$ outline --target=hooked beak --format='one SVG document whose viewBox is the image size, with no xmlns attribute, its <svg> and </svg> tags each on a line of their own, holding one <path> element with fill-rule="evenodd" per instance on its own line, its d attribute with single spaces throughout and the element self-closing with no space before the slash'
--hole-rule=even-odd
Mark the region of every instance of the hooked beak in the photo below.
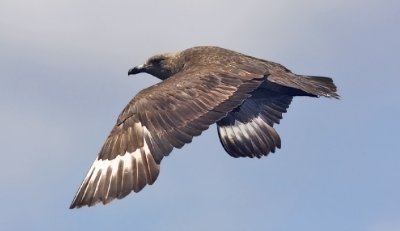
<svg viewBox="0 0 400 231">
<path fill-rule="evenodd" d="M 133 68 L 132 68 L 128 71 L 128 75 L 132 75 L 140 73 L 145 71 L 146 67 L 145 65 L 140 65 L 138 66 L 137 66 Z"/>
</svg>

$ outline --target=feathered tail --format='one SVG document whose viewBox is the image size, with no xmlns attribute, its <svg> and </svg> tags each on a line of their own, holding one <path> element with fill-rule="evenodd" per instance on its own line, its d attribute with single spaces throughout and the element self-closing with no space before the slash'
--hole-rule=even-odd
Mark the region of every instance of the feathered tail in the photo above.
<svg viewBox="0 0 400 231">
<path fill-rule="evenodd" d="M 337 88 L 332 79 L 328 77 L 312 76 L 300 76 L 296 78 L 295 77 L 296 83 L 297 86 L 298 84 L 298 88 L 308 93 L 318 96 L 322 96 L 330 98 L 331 97 L 339 99 L 339 95 L 337 93 Z"/>
</svg>

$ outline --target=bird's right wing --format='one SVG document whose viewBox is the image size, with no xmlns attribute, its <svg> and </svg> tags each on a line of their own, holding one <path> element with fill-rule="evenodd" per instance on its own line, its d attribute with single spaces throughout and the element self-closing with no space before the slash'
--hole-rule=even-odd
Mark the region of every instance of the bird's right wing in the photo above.
<svg viewBox="0 0 400 231">
<path fill-rule="evenodd" d="M 72 203 L 70 208 L 81 207 L 86 205 L 91 206 L 99 202 L 105 204 L 116 198 L 123 198 L 132 191 L 139 192 L 146 184 L 152 184 L 157 178 L 159 171 L 159 165 L 163 157 L 169 154 L 173 148 L 180 148 L 185 144 L 191 142 L 193 137 L 199 135 L 211 125 L 227 115 L 231 111 L 242 103 L 249 95 L 256 88 L 265 80 L 264 71 L 261 67 L 244 64 L 236 68 L 222 67 L 217 68 L 207 67 L 193 67 L 179 73 L 162 82 L 142 91 L 128 104 L 119 117 L 117 123 L 106 140 L 99 154 L 82 183 Z"/>
<path fill-rule="evenodd" d="M 234 157 L 259 157 L 266 155 L 271 152 L 275 152 L 275 148 L 280 148 L 281 144 L 280 137 L 273 127 L 274 123 L 279 123 L 283 113 L 285 113 L 291 102 L 293 97 L 289 95 L 279 93 L 260 87 L 252 93 L 252 96 L 245 101 L 240 107 L 231 112 L 224 118 L 217 122 L 219 136 L 221 143 L 228 154 Z"/>
</svg>

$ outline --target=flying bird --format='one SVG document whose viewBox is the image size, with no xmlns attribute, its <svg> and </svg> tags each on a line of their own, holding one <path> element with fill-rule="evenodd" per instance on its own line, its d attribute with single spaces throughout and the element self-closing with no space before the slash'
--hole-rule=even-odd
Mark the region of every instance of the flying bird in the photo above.
<svg viewBox="0 0 400 231">
<path fill-rule="evenodd" d="M 212 124 L 216 123 L 221 144 L 227 153 L 233 157 L 263 157 L 281 147 L 281 140 L 273 126 L 278 123 L 289 106 L 294 96 L 301 96 L 339 98 L 336 87 L 331 78 L 299 75 L 295 74 L 280 64 L 257 58 L 219 47 L 201 46 L 187 49 L 180 52 L 156 55 L 148 59 L 144 64 L 130 69 L 128 75 L 143 73 L 151 74 L 162 81 L 139 92 L 128 104 L 119 116 L 116 123 L 74 197 L 70 209 L 85 206 L 92 206 L 99 202 L 106 204 L 116 198 L 120 199 L 128 195 L 131 191 L 138 192 L 148 184 L 153 184 L 158 177 L 161 160 L 175 148 L 181 148 L 192 141 L 193 137 L 198 136 Z"/>
</svg>

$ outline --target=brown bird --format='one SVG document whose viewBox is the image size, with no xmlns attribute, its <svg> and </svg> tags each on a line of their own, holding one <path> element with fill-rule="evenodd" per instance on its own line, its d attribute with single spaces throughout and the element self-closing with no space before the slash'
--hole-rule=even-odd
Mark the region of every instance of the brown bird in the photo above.
<svg viewBox="0 0 400 231">
<path fill-rule="evenodd" d="M 81 185 L 70 207 L 77 208 L 87 205 L 91 206 L 99 202 L 106 204 L 116 198 L 120 199 L 128 195 L 131 191 L 138 192 L 148 184 L 153 184 L 158 176 L 161 160 L 175 148 L 179 148 L 192 141 L 193 136 L 198 136 L 212 124 L 216 123 L 220 140 L 227 153 L 234 157 L 263 157 L 281 147 L 281 140 L 272 125 L 279 122 L 294 96 L 328 97 L 339 98 L 335 86 L 331 78 L 299 75 L 295 74 L 280 64 L 256 58 L 233 51 L 217 47 L 204 46 L 187 49 L 181 52 L 156 55 L 148 59 L 146 63 L 129 70 L 128 76 L 144 72 L 155 76 L 163 81 L 141 91 L 132 99 L 119 116 L 115 125 Z"/>
</svg>

